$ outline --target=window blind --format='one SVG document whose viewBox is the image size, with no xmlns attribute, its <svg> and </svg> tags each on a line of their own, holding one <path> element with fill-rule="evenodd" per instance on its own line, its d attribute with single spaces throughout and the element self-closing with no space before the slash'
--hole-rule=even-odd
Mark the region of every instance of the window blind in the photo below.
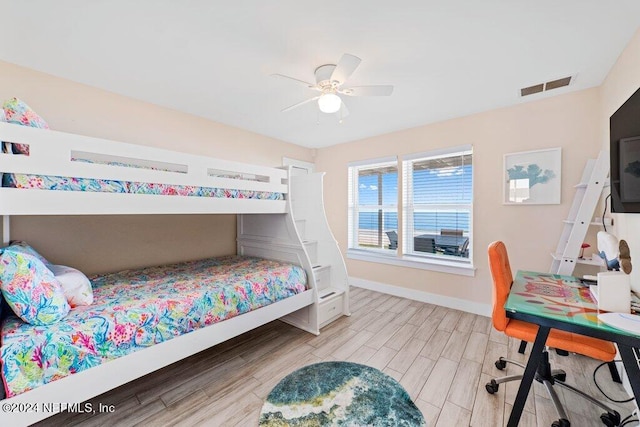
<svg viewBox="0 0 640 427">
<path fill-rule="evenodd" d="M 425 153 L 421 155 L 414 155 L 403 161 L 403 195 L 404 253 L 421 256 L 438 257 L 450 257 L 462 261 L 469 259 L 469 251 L 472 235 L 472 213 L 473 195 L 472 151 L 470 147 L 464 147 L 460 151 Z"/>
</svg>

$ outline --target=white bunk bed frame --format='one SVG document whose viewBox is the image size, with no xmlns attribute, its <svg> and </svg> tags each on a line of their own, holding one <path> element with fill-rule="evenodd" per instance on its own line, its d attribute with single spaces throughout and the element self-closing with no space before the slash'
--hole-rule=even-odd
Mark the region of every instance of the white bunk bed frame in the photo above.
<svg viewBox="0 0 640 427">
<path fill-rule="evenodd" d="M 261 308 L 209 326 L 44 385 L 0 402 L 4 410 L 0 412 L 0 425 L 28 425 L 53 415 L 69 405 L 77 404 L 236 336 L 279 318 L 306 331 L 318 334 L 315 317 L 316 288 L 311 265 L 294 225 L 288 193 L 288 174 L 286 170 L 223 160 L 161 149 L 9 124 L 0 123 L 0 141 L 29 144 L 30 156 L 0 153 L 0 168 L 1 172 L 104 179 L 275 192 L 283 193 L 286 200 L 237 199 L 185 196 L 0 188 L 0 213 L 3 217 L 3 244 L 10 241 L 10 215 L 173 214 L 239 214 L 237 248 L 237 254 L 291 262 L 304 267 L 308 278 L 307 291 Z M 167 171 L 72 161 L 72 158 L 124 162 L 144 167 L 160 165 L 173 171 Z M 310 317 L 298 315 L 306 307 L 314 314 Z"/>
</svg>

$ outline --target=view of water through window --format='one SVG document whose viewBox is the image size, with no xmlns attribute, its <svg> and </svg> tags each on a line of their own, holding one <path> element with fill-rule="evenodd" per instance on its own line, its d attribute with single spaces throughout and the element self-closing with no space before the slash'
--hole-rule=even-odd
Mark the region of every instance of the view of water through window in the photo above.
<svg viewBox="0 0 640 427">
<path fill-rule="evenodd" d="M 465 164 L 460 166 L 439 168 L 417 167 L 413 170 L 413 236 L 440 234 L 442 230 L 459 230 L 468 235 L 470 228 L 470 209 L 458 205 L 471 204 L 472 194 L 472 164 Z M 397 246 L 398 218 L 398 169 L 383 168 L 362 171 L 358 177 L 358 246 L 375 247 L 395 250 Z"/>
</svg>

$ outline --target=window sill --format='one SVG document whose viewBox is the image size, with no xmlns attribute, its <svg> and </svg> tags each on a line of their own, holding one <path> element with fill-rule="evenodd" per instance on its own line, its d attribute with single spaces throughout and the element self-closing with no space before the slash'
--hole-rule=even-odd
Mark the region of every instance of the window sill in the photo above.
<svg viewBox="0 0 640 427">
<path fill-rule="evenodd" d="M 399 257 L 394 253 L 389 254 L 355 249 L 348 249 L 347 254 L 347 258 L 356 260 L 386 264 L 404 267 L 414 268 L 447 273 L 473 277 L 475 272 L 472 262 L 459 262 L 429 258 L 425 258 L 417 256 L 405 255 Z"/>
</svg>

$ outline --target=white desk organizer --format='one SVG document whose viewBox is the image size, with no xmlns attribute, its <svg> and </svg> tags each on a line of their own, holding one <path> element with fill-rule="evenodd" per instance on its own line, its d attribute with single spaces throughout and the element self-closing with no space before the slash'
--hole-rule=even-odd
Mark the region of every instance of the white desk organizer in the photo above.
<svg viewBox="0 0 640 427">
<path fill-rule="evenodd" d="M 607 311 L 621 313 L 630 313 L 630 276 L 620 271 L 610 271 L 606 272 L 601 272 L 597 274 L 598 282 L 598 308 Z"/>
</svg>

